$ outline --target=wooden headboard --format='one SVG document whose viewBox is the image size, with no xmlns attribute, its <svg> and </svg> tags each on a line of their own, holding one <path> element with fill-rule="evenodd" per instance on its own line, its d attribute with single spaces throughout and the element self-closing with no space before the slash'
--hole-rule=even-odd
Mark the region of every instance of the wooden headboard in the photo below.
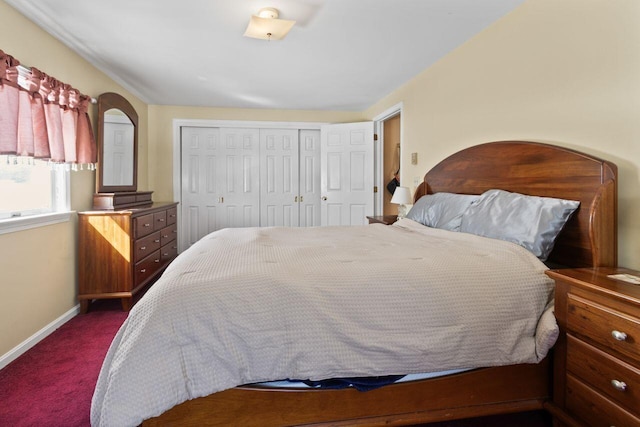
<svg viewBox="0 0 640 427">
<path fill-rule="evenodd" d="M 495 188 L 530 195 L 567 199 L 580 201 L 580 206 L 558 237 L 548 262 L 569 267 L 617 266 L 617 168 L 615 164 L 577 151 L 546 144 L 521 141 L 502 141 L 487 143 L 467 148 L 446 158 L 429 171 L 416 191 L 415 200 L 425 194 L 444 192 L 471 194 L 480 194 L 487 190 Z"/>
</svg>

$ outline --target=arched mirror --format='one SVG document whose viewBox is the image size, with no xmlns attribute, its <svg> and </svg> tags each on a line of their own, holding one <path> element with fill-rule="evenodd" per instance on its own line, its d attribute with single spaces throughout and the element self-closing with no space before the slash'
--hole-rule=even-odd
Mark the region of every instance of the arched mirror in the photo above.
<svg viewBox="0 0 640 427">
<path fill-rule="evenodd" d="M 96 181 L 97 193 L 133 192 L 137 191 L 138 116 L 132 105 L 121 95 L 114 93 L 103 93 L 98 99 L 98 172 Z"/>
</svg>

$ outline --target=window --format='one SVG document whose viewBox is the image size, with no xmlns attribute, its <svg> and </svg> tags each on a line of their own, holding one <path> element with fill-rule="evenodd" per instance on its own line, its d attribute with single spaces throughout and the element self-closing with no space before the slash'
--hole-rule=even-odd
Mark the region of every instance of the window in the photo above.
<svg viewBox="0 0 640 427">
<path fill-rule="evenodd" d="M 68 219 L 70 207 L 69 198 L 69 176 L 68 165 L 56 164 L 41 160 L 11 156 L 0 156 L 0 233 L 14 231 L 62 221 Z"/>
</svg>

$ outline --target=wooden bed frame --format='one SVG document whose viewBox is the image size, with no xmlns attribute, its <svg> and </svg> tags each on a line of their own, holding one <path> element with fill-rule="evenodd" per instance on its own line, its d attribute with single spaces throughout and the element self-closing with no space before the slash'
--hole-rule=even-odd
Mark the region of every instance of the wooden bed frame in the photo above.
<svg viewBox="0 0 640 427">
<path fill-rule="evenodd" d="M 277 389 L 254 386 L 243 386 L 188 401 L 176 406 L 158 417 L 145 421 L 143 426 L 189 425 L 208 426 L 289 426 L 293 425 L 334 426 L 376 426 L 405 425 L 542 409 L 552 390 L 551 363 L 548 357 L 540 363 L 484 368 L 439 378 L 390 385 L 368 392 L 359 392 L 353 389 L 333 390 Z M 465 149 L 445 159 L 425 175 L 425 180 L 417 189 L 415 199 L 425 194 L 444 192 L 479 194 L 489 189 L 498 188 L 525 194 L 579 200 L 581 205 L 559 237 L 550 258 L 551 262 L 567 267 L 612 266 L 617 265 L 617 167 L 613 164 L 576 151 L 545 144 L 517 141 L 505 141 L 484 144 Z"/>
</svg>

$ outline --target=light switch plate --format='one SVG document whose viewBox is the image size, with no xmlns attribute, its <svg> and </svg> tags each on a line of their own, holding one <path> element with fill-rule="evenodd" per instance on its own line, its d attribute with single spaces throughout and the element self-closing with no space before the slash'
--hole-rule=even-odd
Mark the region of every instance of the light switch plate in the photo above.
<svg viewBox="0 0 640 427">
<path fill-rule="evenodd" d="M 418 153 L 416 152 L 412 153 L 411 154 L 411 164 L 413 165 L 417 165 L 418 161 Z"/>
</svg>

